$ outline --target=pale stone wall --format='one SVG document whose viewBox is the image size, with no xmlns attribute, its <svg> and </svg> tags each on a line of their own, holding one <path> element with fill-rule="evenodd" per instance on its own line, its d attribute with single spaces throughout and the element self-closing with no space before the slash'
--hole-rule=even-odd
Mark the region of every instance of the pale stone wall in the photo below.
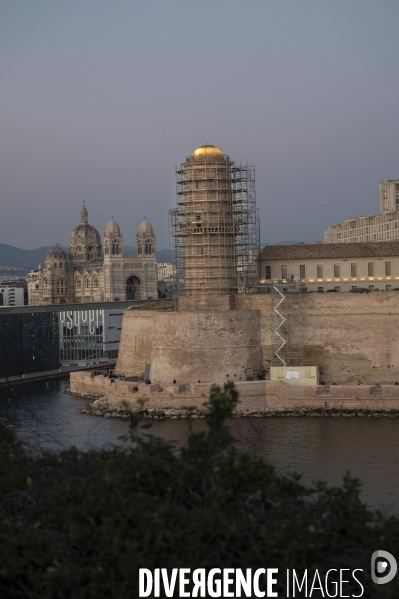
<svg viewBox="0 0 399 599">
<path fill-rule="evenodd" d="M 292 387 L 282 381 L 254 381 L 252 382 L 237 382 L 236 386 L 239 393 L 238 412 L 266 411 L 328 410 L 371 410 L 376 411 L 399 410 L 399 386 L 391 385 L 351 385 Z M 116 405 L 123 403 L 132 408 L 140 408 L 140 400 L 144 400 L 144 409 L 165 408 L 180 409 L 186 407 L 201 408 L 208 399 L 210 391 L 214 384 L 181 384 L 164 386 L 157 384 L 146 385 L 117 380 L 113 383 L 102 375 L 91 379 L 89 372 L 71 372 L 70 377 L 70 391 L 77 394 L 106 396 L 109 403 Z M 138 388 L 138 392 L 133 392 L 134 387 Z"/>
<path fill-rule="evenodd" d="M 245 379 L 248 370 L 252 371 L 262 369 L 262 358 L 259 310 L 247 310 L 220 312 L 211 311 L 197 312 L 152 312 L 128 310 L 124 313 L 121 336 L 119 355 L 116 372 L 143 377 L 146 364 L 151 364 L 151 381 L 164 383 L 170 382 L 174 379 L 184 382 L 203 381 L 225 381 L 229 376 L 233 380 Z"/>
<path fill-rule="evenodd" d="M 116 372 L 143 377 L 146 364 L 151 364 L 151 380 L 158 383 L 177 382 L 243 380 L 271 366 L 271 311 L 275 296 L 267 294 L 237 296 L 242 310 L 219 312 L 150 312 L 128 310 L 124 313 L 119 355 Z M 298 294 L 290 295 L 291 343 L 300 344 L 301 328 L 304 347 L 305 365 L 317 364 L 320 368 L 320 381 L 326 384 L 394 384 L 399 381 L 399 340 L 397 330 L 399 319 L 399 293 L 386 292 L 370 294 L 307 294 L 303 296 L 302 322 L 300 327 L 298 315 Z"/>
<path fill-rule="evenodd" d="M 399 381 L 399 338 L 397 329 L 399 322 L 399 292 L 380 292 L 382 293 L 358 294 L 347 293 L 333 294 L 304 294 L 303 299 L 302 325 L 305 354 L 305 364 L 318 364 L 320 368 L 320 380 L 328 384 L 359 384 L 393 384 Z M 270 366 L 271 352 L 271 332 L 270 323 L 272 303 L 276 300 L 274 295 L 265 295 L 240 296 L 240 306 L 246 309 L 258 309 L 261 313 L 260 331 L 264 368 Z M 298 319 L 297 295 L 292 293 L 290 310 L 292 343 L 298 342 L 300 330 Z"/>
</svg>

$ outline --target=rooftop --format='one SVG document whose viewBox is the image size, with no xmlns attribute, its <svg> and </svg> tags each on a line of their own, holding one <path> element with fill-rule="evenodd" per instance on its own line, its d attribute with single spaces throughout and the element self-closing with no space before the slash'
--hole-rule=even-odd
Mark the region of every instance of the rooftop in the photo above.
<svg viewBox="0 0 399 599">
<path fill-rule="evenodd" d="M 390 257 L 399 256 L 399 241 L 395 241 L 379 242 L 375 241 L 366 243 L 351 243 L 303 244 L 268 246 L 264 247 L 259 255 L 259 259 L 264 260 L 303 260 L 315 258 L 323 259 L 334 258 Z"/>
</svg>

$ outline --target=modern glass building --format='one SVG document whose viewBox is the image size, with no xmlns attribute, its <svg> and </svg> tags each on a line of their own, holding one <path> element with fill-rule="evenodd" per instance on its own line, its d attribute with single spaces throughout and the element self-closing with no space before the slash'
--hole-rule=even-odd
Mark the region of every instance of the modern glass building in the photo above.
<svg viewBox="0 0 399 599">
<path fill-rule="evenodd" d="M 60 361 L 62 365 L 73 365 L 77 364 L 88 365 L 115 363 L 118 353 L 123 311 L 119 309 L 113 310 L 89 309 L 75 309 L 60 311 L 58 315 L 59 327 L 59 345 Z"/>
<path fill-rule="evenodd" d="M 16 314 L 0 313 L 0 378 L 14 376 L 36 372 L 59 369 L 59 353 L 58 349 L 59 343 L 58 316 L 56 312 L 30 312 Z"/>
<path fill-rule="evenodd" d="M 61 367 L 80 366 L 114 365 L 117 359 L 122 325 L 123 310 L 132 306 L 159 300 L 140 300 L 139 301 L 107 302 L 38 306 L 0 306 L 0 378 L 53 370 L 57 370 Z"/>
</svg>

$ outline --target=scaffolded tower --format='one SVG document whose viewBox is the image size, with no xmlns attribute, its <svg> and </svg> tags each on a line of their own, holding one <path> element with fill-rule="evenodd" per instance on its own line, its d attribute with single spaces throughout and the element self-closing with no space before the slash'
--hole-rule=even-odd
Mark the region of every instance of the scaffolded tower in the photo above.
<svg viewBox="0 0 399 599">
<path fill-rule="evenodd" d="M 259 249 L 259 223 L 256 211 L 254 165 L 236 165 L 215 146 L 206 145 L 199 148 L 176 169 L 176 189 L 177 195 L 176 208 L 170 212 L 170 218 L 173 254 L 176 266 L 176 297 L 179 301 L 179 308 L 186 310 L 216 310 L 234 308 L 236 293 L 252 287 L 256 280 L 256 259 Z"/>
</svg>

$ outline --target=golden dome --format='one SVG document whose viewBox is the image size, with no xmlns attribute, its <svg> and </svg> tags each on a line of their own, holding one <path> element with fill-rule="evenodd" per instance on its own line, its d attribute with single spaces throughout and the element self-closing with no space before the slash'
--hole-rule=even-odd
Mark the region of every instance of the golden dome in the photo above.
<svg viewBox="0 0 399 599">
<path fill-rule="evenodd" d="M 223 159 L 223 154 L 220 149 L 212 145 L 208 144 L 201 146 L 195 150 L 192 156 L 193 160 L 216 159 Z"/>
</svg>

